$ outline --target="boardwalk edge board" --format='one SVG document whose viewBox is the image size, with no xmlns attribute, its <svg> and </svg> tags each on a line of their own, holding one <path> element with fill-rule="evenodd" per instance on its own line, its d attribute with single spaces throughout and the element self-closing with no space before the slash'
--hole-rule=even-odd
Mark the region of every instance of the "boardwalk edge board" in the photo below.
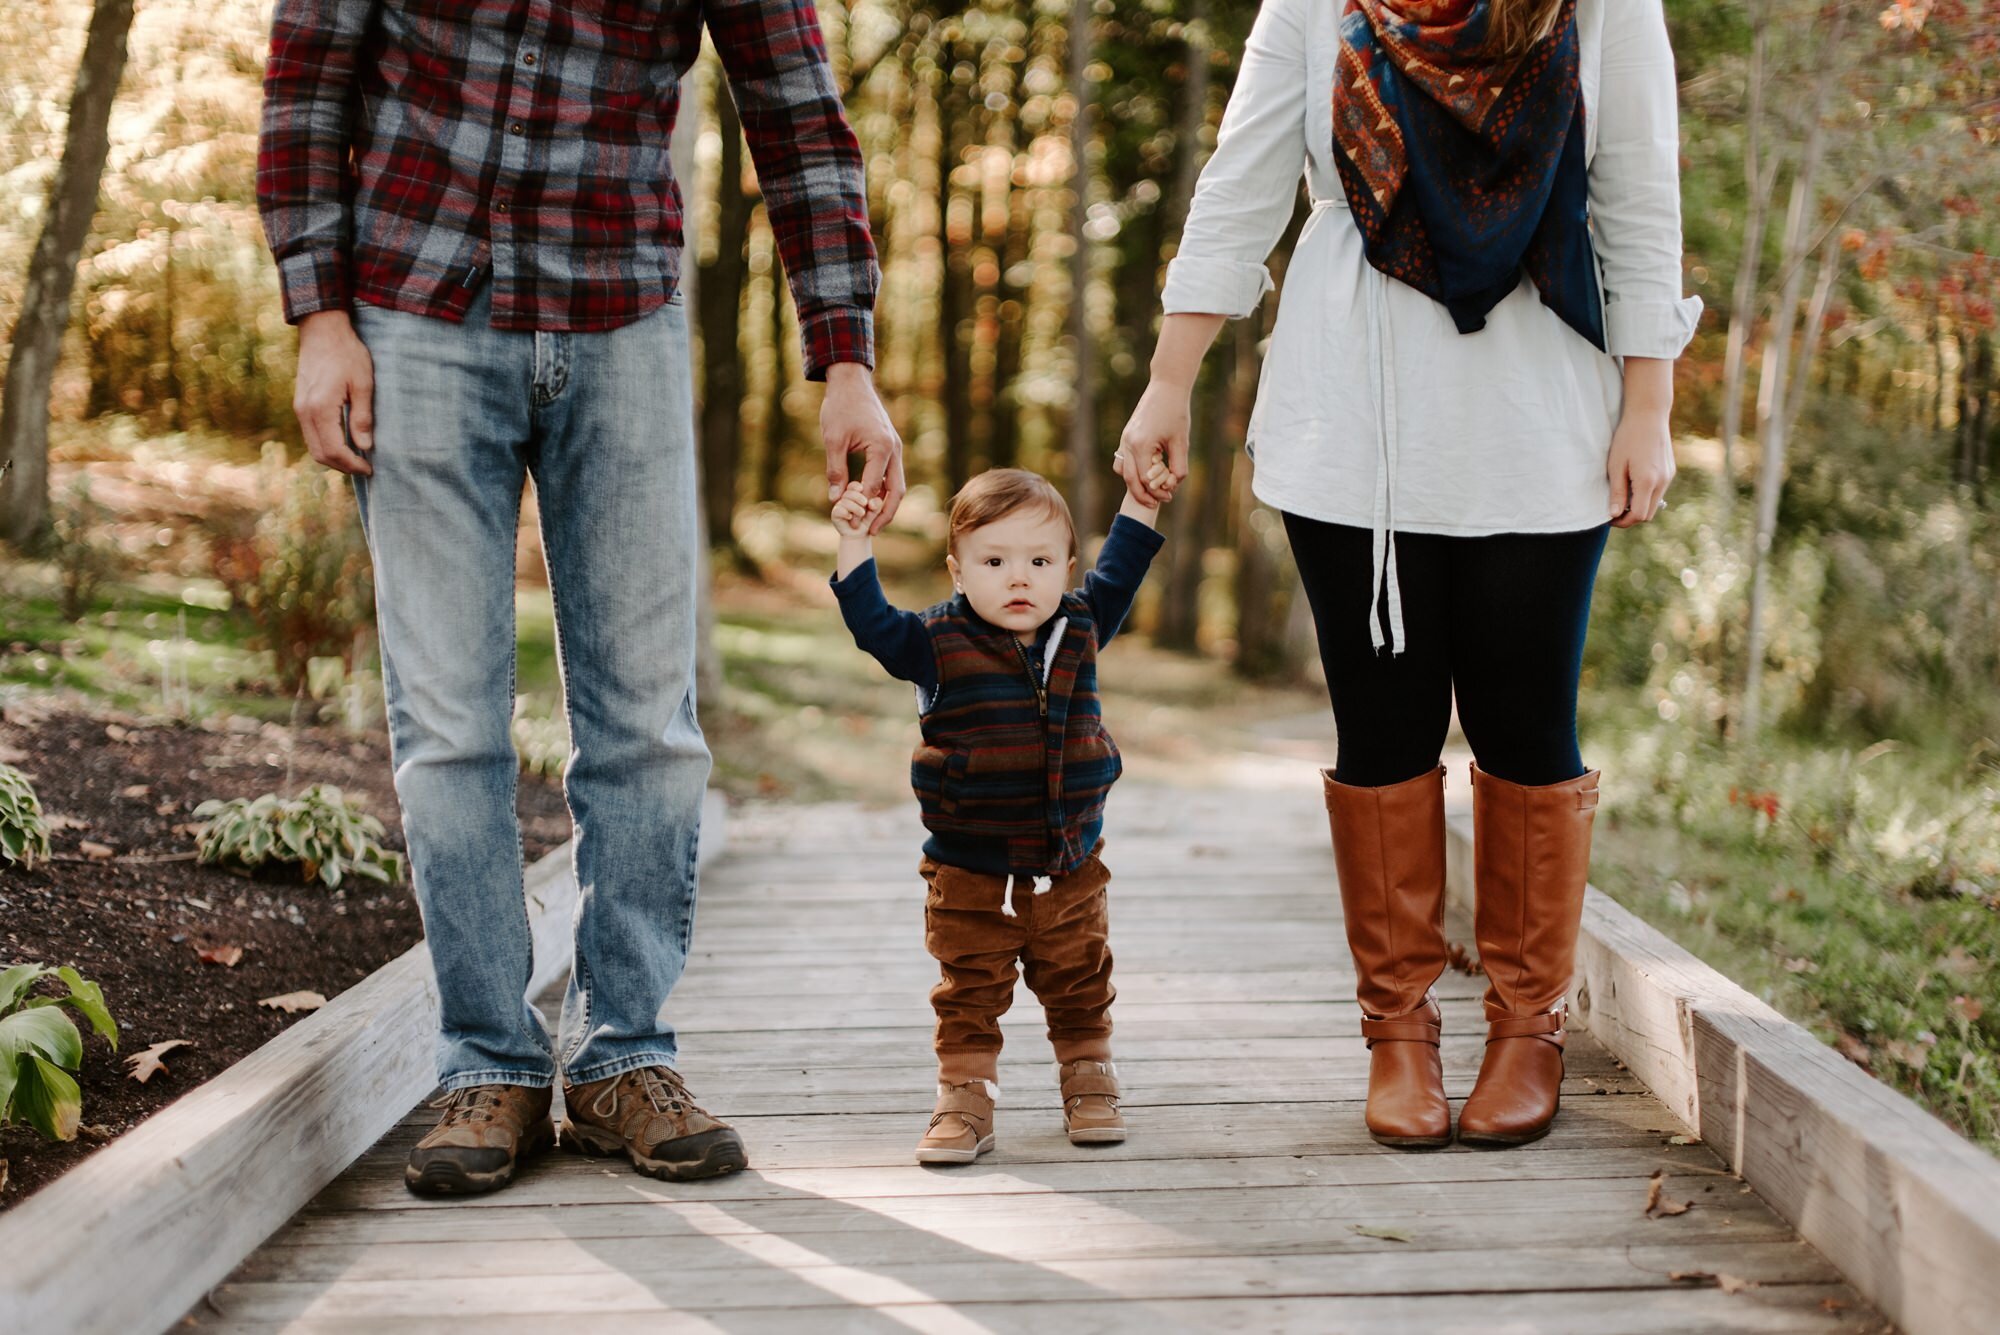
<svg viewBox="0 0 2000 1335">
<path fill-rule="evenodd" d="M 1969 1335 L 1988 1330 L 2000 1305 L 2000 1163 L 1909 1100 L 1860 1070 L 1796 1024 L 1591 886 L 1587 893 L 1571 1003 L 1572 1017 L 1648 1086 L 1690 1134 L 1700 1137 L 1907 1335 Z M 1469 912 L 1473 897 L 1472 821 L 1460 812 L 1449 819 L 1448 884 L 1452 904 Z"/>
<path fill-rule="evenodd" d="M 421 942 L 212 1079 L 183 1096 L 0 1218 L 0 1332 L 72 1333 L 165 1331 L 323 1188 L 402 1120 L 435 1084 L 436 992 L 430 961 Z M 537 995 L 566 974 L 576 894 L 568 842 L 535 862 L 525 873 L 535 958 L 530 995 Z M 705 797 L 698 859 L 705 866 L 724 846 L 726 807 L 713 789 Z"/>
</svg>

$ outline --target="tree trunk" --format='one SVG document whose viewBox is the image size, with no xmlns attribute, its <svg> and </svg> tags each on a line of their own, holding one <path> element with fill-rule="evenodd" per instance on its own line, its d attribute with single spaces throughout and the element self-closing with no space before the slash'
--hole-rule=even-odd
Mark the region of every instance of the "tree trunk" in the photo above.
<svg viewBox="0 0 2000 1335">
<path fill-rule="evenodd" d="M 1799 347 L 1786 408 L 1786 437 L 1790 437 L 1796 428 L 1808 395 L 1811 371 L 1819 348 L 1832 289 L 1840 267 L 1840 250 L 1837 238 L 1829 234 L 1822 243 L 1819 267 L 1808 306 L 1805 328 Z"/>
<path fill-rule="evenodd" d="M 1070 504 L 1077 523 L 1091 529 L 1098 511 L 1099 434 L 1096 421 L 1095 357 L 1087 315 L 1092 252 L 1087 234 L 1093 93 L 1086 74 L 1091 59 L 1094 24 L 1094 0 L 1073 0 L 1067 34 L 1067 85 L 1076 107 L 1069 130 L 1072 170 L 1070 297 L 1067 332 L 1072 346 L 1073 380 L 1066 446 L 1070 465 Z"/>
<path fill-rule="evenodd" d="M 47 217 L 30 260 L 0 399 L 0 539 L 23 545 L 39 540 L 48 523 L 48 416 L 52 381 L 69 317 L 77 265 L 92 221 L 109 145 L 108 120 L 125 65 L 135 0 L 96 0 L 70 103 L 63 156 L 50 191 Z"/>
<path fill-rule="evenodd" d="M 1825 108 L 1843 66 L 1839 47 L 1848 14 L 1844 5 L 1835 11 L 1822 46 L 1814 100 L 1806 139 L 1792 183 L 1781 264 L 1783 284 L 1766 338 L 1759 379 L 1758 416 L 1760 460 L 1746 647 L 1746 670 L 1739 740 L 1754 745 L 1761 727 L 1761 693 L 1766 637 L 1763 624 L 1769 579 L 1769 559 L 1784 476 L 1788 420 L 1789 362 L 1808 250 L 1818 170 L 1825 142 Z"/>
<path fill-rule="evenodd" d="M 1767 11 L 1765 0 L 1750 0 L 1750 18 L 1754 29 L 1748 76 L 1748 100 L 1744 167 L 1747 195 L 1742 246 L 1735 280 L 1725 352 L 1720 430 L 1721 462 L 1718 493 L 1728 505 L 1735 497 L 1735 441 L 1740 430 L 1745 347 L 1755 319 L 1765 227 L 1779 159 L 1774 152 L 1766 165 L 1762 160 L 1763 99 L 1766 76 Z"/>
<path fill-rule="evenodd" d="M 733 98 L 718 68 L 711 81 L 721 149 L 717 181 L 717 244 L 714 259 L 700 266 L 698 318 L 702 344 L 701 429 L 704 513 L 711 544 L 737 552 L 732 527 L 742 449 L 741 408 L 745 384 L 740 347 L 741 319 L 748 229 L 755 202 L 742 189 L 743 151 L 741 128 Z"/>
</svg>

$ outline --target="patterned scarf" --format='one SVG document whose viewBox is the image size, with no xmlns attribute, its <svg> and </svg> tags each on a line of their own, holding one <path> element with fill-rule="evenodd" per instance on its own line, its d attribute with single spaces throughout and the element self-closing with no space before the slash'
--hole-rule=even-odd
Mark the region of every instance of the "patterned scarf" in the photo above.
<svg viewBox="0 0 2000 1335">
<path fill-rule="evenodd" d="M 1517 56 L 1490 50 L 1487 37 L 1493 0 L 1346 0 L 1333 93 L 1333 138 L 1336 163 L 1370 264 L 1446 305 L 1460 334 L 1483 329 L 1487 313 L 1514 289 L 1525 266 L 1547 307 L 1602 351 L 1605 341 L 1593 249 L 1586 223 L 1587 189 L 1575 0 L 1563 0 L 1553 31 Z"/>
</svg>

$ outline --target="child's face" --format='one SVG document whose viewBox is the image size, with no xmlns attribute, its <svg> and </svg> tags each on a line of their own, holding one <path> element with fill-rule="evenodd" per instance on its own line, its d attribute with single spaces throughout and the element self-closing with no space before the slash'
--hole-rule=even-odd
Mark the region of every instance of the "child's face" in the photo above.
<svg viewBox="0 0 2000 1335">
<path fill-rule="evenodd" d="M 1020 636 L 1030 635 L 1055 614 L 1068 587 L 1074 565 L 1068 528 L 1059 518 L 1034 508 L 1023 508 L 963 535 L 948 562 L 955 584 L 982 620 Z"/>
</svg>

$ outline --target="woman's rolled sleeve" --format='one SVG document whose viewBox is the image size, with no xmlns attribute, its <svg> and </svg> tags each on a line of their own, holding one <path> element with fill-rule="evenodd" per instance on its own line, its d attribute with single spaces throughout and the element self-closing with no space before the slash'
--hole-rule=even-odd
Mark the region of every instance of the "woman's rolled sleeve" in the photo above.
<svg viewBox="0 0 2000 1335">
<path fill-rule="evenodd" d="M 1594 237 L 1603 275 L 1607 352 L 1620 357 L 1677 358 L 1691 337 L 1703 305 L 1697 297 L 1683 297 L 1676 77 L 1661 0 L 1606 0 L 1596 150 L 1588 175 Z"/>
</svg>

